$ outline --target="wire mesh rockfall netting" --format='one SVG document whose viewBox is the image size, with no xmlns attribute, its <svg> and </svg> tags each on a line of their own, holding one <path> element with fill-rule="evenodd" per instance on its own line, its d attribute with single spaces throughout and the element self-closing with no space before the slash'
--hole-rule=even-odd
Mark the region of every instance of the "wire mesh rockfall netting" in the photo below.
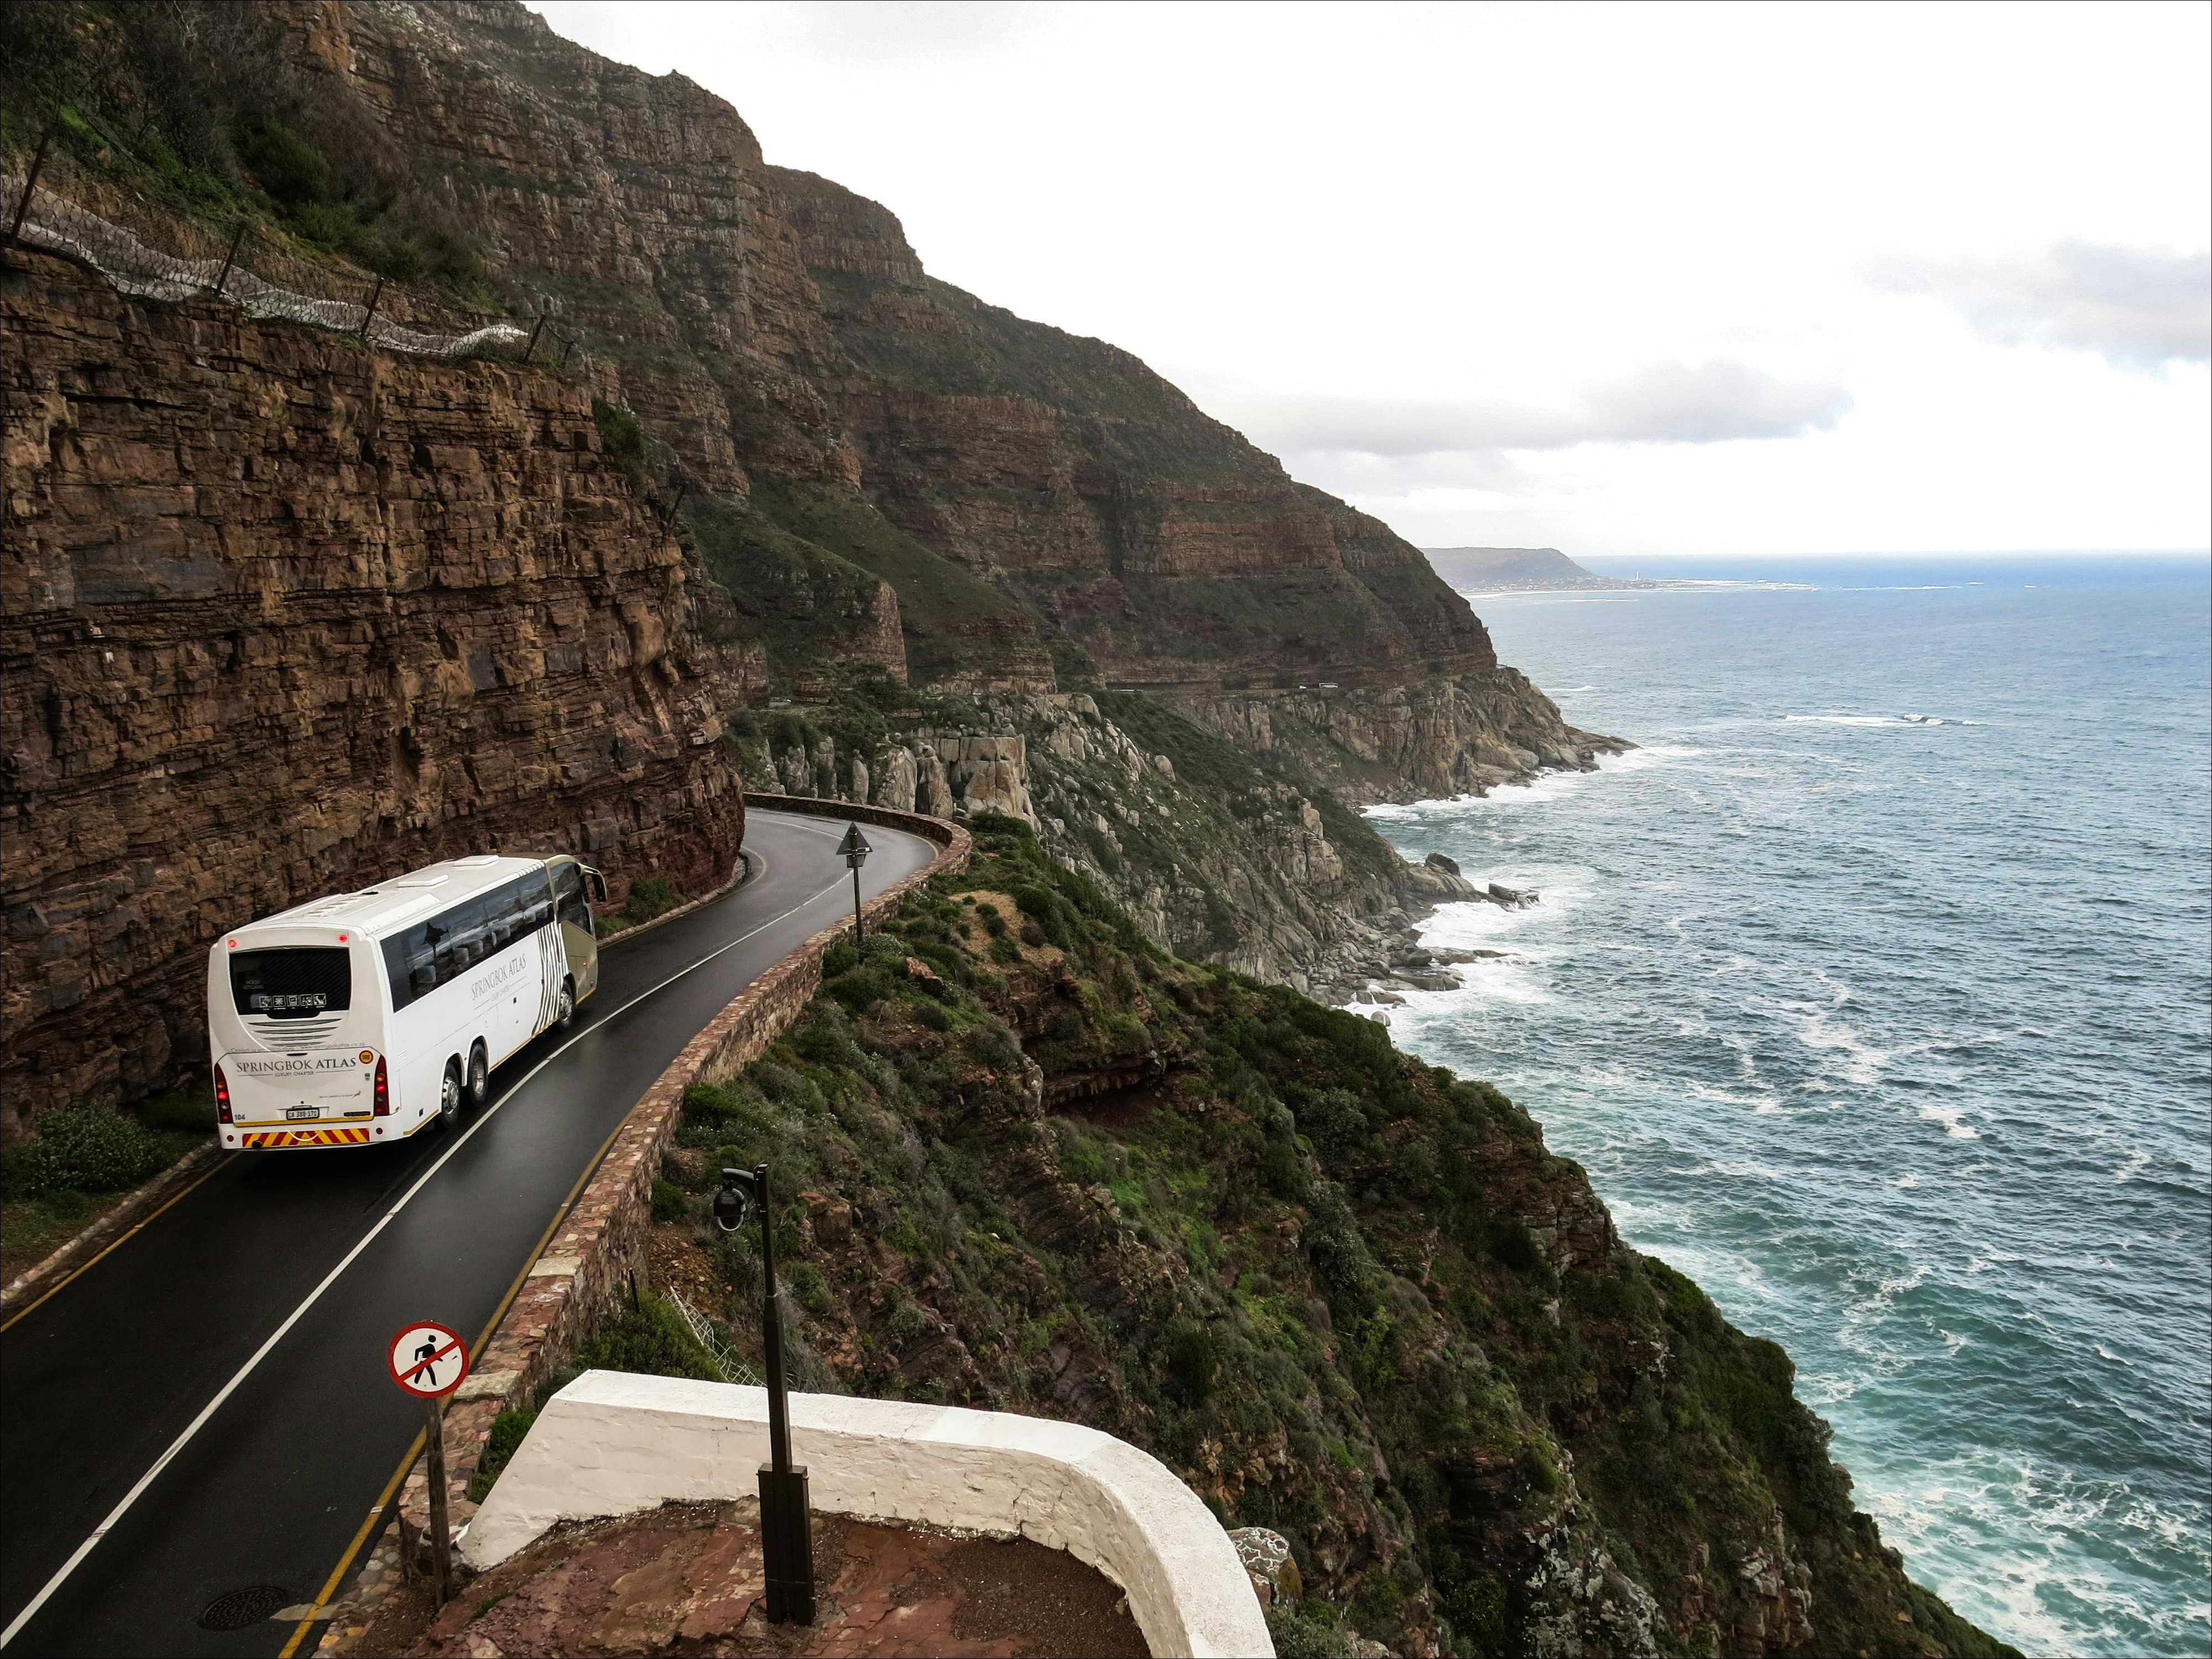
<svg viewBox="0 0 2212 1659">
<path fill-rule="evenodd" d="M 282 254 L 246 226 L 227 240 L 193 221 L 120 192 L 92 176 L 75 177 L 58 157 L 40 169 L 17 232 L 20 241 L 74 258 L 96 268 L 119 292 L 161 301 L 217 297 L 255 318 L 282 318 L 358 336 L 367 343 L 409 353 L 454 358 L 523 348 L 530 332 L 508 322 L 471 318 L 396 285 Z M 0 209 L 12 223 L 24 194 L 28 166 L 16 157 L 0 169 Z"/>
</svg>

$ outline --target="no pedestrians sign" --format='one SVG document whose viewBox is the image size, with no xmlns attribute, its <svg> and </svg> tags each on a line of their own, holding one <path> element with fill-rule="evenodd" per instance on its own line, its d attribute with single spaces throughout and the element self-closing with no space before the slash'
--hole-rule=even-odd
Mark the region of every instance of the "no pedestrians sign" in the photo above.
<svg viewBox="0 0 2212 1659">
<path fill-rule="evenodd" d="M 416 1322 L 403 1328 L 392 1340 L 388 1361 L 392 1378 L 404 1392 L 427 1401 L 451 1394 L 466 1378 L 470 1358 L 462 1338 L 446 1326 L 432 1322 Z"/>
</svg>

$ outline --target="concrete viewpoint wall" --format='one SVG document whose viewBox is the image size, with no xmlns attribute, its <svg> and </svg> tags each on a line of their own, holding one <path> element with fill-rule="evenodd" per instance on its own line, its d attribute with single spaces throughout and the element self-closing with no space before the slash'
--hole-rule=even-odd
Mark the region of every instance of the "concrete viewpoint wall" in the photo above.
<svg viewBox="0 0 2212 1659">
<path fill-rule="evenodd" d="M 1273 1656 L 1262 1608 L 1234 1543 L 1198 1497 L 1154 1457 L 1114 1437 L 1083 1425 L 1008 1413 L 813 1394 L 790 1396 L 793 1459 L 809 1467 L 811 1506 L 822 1512 L 1020 1536 L 1070 1553 L 1103 1572 L 1126 1591 L 1132 1613 L 1153 1656 Z M 593 1370 L 573 1381 L 549 1402 L 462 1540 L 463 1559 L 481 1571 L 511 1558 L 559 1522 L 635 1513 L 669 1502 L 722 1502 L 751 1494 L 767 1451 L 767 1395 L 763 1389 Z"/>
<path fill-rule="evenodd" d="M 761 1054 L 794 1021 L 820 988 L 822 957 L 849 929 L 842 921 L 816 934 L 756 979 L 700 1031 L 641 1097 L 615 1133 L 584 1188 L 529 1270 L 444 1416 L 450 1515 L 457 1528 L 475 1513 L 467 1496 L 499 1413 L 530 1400 L 645 1273 L 651 1187 L 678 1119 L 684 1091 L 696 1084 L 725 1081 Z M 903 897 L 939 872 L 965 868 L 973 846 L 968 830 L 945 820 L 835 800 L 788 796 L 773 798 L 772 810 L 864 822 L 902 830 L 933 842 L 942 849 L 936 859 L 863 904 L 866 923 L 889 918 Z M 343 1655 L 362 1626 L 348 1614 L 362 1611 L 363 1584 L 358 1577 L 333 1610 L 317 1654 Z M 419 1460 L 399 1494 L 399 1517 L 416 1536 L 428 1522 L 427 1470 Z"/>
</svg>

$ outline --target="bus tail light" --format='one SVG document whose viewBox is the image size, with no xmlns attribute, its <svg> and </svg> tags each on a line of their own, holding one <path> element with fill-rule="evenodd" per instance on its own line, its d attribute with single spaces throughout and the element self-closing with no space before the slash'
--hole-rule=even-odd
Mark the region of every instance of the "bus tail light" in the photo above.
<svg viewBox="0 0 2212 1659">
<path fill-rule="evenodd" d="M 234 1121 L 230 1096 L 224 1073 L 218 1064 L 213 1069 L 213 1083 L 219 1122 L 228 1125 Z"/>
<path fill-rule="evenodd" d="M 374 1115 L 380 1117 L 389 1116 L 391 1110 L 387 1070 L 386 1059 L 380 1054 L 376 1061 L 374 1079 Z"/>
</svg>

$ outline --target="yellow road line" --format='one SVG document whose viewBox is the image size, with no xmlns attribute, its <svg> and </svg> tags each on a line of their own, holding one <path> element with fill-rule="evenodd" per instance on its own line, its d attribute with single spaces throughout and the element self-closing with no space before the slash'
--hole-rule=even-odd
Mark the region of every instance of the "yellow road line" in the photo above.
<svg viewBox="0 0 2212 1659">
<path fill-rule="evenodd" d="M 425 1432 L 418 1430 L 406 1454 L 361 1525 L 312 1607 L 308 1616 L 301 1620 L 280 1652 L 279 1659 L 292 1659 L 305 1636 L 337 1589 L 345 1571 L 370 1536 L 402 1482 L 423 1449 L 426 1439 Z"/>
<path fill-rule="evenodd" d="M 12 1327 L 124 1243 L 228 1164 L 228 1157 L 218 1157 L 210 1169 L 164 1202 L 93 1257 L 53 1285 L 46 1292 L 0 1324 L 0 1333 Z"/>
</svg>

